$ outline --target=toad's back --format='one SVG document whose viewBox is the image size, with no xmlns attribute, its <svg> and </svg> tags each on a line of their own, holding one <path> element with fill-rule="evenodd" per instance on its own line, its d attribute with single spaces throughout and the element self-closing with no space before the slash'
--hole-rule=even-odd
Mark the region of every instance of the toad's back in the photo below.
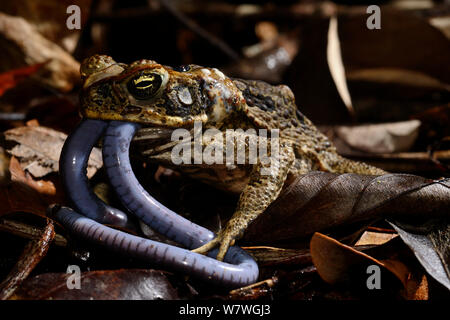
<svg viewBox="0 0 450 320">
<path fill-rule="evenodd" d="M 338 155 L 336 150 L 327 137 L 317 129 L 311 121 L 299 111 L 296 105 L 294 96 L 290 88 L 284 85 L 274 86 L 262 81 L 252 80 L 233 79 L 234 84 L 242 93 L 248 107 L 245 110 L 246 116 L 256 128 L 275 129 L 280 129 L 280 137 L 291 141 L 295 150 L 296 158 L 291 173 L 302 174 L 312 170 L 320 170 L 341 173 L 350 172 L 364 174 L 384 174 L 386 171 L 359 162 L 351 161 Z"/>
</svg>

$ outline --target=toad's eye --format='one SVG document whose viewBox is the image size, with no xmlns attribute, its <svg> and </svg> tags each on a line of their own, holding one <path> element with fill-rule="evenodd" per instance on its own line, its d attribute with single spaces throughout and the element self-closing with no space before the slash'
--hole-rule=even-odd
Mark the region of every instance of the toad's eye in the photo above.
<svg viewBox="0 0 450 320">
<path fill-rule="evenodd" d="M 137 99 L 141 100 L 145 100 L 150 98 L 155 95 L 155 94 L 161 86 L 162 80 L 161 76 L 157 74 L 140 74 L 128 80 L 127 87 L 128 91 Z"/>
</svg>

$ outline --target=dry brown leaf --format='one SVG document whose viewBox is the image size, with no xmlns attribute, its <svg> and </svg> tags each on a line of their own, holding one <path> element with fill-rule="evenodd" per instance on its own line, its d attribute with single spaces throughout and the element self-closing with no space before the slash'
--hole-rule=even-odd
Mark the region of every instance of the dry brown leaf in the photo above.
<svg viewBox="0 0 450 320">
<path fill-rule="evenodd" d="M 0 52 L 0 71 L 2 72 L 30 65 L 47 62 L 34 77 L 44 84 L 60 91 L 67 92 L 71 90 L 80 80 L 79 73 L 79 64 L 70 54 L 54 43 L 44 37 L 31 25 L 25 19 L 18 17 L 10 16 L 0 12 L 0 46 L 3 48 Z"/>
<path fill-rule="evenodd" d="M 12 182 L 5 185 L 0 186 L 0 216 L 16 212 L 26 212 L 38 215 L 45 217 L 45 215 L 48 204 L 43 200 L 41 195 L 35 190 L 29 186 L 25 184 L 17 182 Z"/>
<path fill-rule="evenodd" d="M 14 1 L 4 1 L 0 2 L 0 11 L 7 14 L 21 17 L 25 19 L 41 34 L 48 39 L 56 43 L 69 52 L 73 52 L 79 39 L 81 33 L 90 13 L 91 0 L 78 0 L 75 2 L 71 0 L 60 0 L 56 1 L 40 0 L 18 0 Z M 67 8 L 74 3 L 80 7 L 80 18 L 81 30 L 71 29 L 67 28 L 66 24 L 66 20 L 69 16 L 66 12 Z"/>
<path fill-rule="evenodd" d="M 46 127 L 25 126 L 8 130 L 4 132 L 6 142 L 9 143 L 9 147 L 8 152 L 19 159 L 20 163 L 24 170 L 30 173 L 36 178 L 40 178 L 54 172 L 58 172 L 59 168 L 59 159 L 61 151 L 67 135 Z M 92 177 L 95 173 L 102 165 L 101 150 L 95 147 L 90 156 L 87 169 L 87 174 L 88 178 Z"/>
<path fill-rule="evenodd" d="M 355 246 L 379 245 L 383 244 L 389 241 L 398 236 L 396 233 L 387 233 L 377 232 L 365 231 L 358 241 L 355 244 Z"/>
<path fill-rule="evenodd" d="M 337 126 L 335 129 L 336 134 L 346 143 L 351 147 L 363 151 L 373 153 L 388 153 L 409 151 L 417 139 L 421 123 L 417 120 L 399 122 L 351 126 Z"/>
<path fill-rule="evenodd" d="M 54 201 L 56 201 L 63 196 L 57 195 L 57 190 L 54 183 L 50 180 L 34 180 L 32 176 L 24 171 L 21 166 L 18 160 L 13 156 L 10 161 L 10 166 L 9 168 L 11 176 L 11 181 L 16 182 L 22 183 L 29 186 L 35 190 L 44 197 L 48 196 L 51 197 L 55 197 Z"/>
<path fill-rule="evenodd" d="M 376 265 L 387 270 L 396 276 L 400 280 L 404 287 L 405 291 L 405 297 L 408 299 L 428 299 L 428 292 L 426 289 L 426 279 L 424 280 L 423 275 L 418 278 L 403 262 L 395 259 L 378 260 L 349 246 L 345 245 L 334 239 L 320 233 L 315 233 L 311 240 L 310 245 L 311 254 L 313 262 L 317 269 L 317 271 L 323 280 L 331 284 L 343 283 L 352 279 L 353 281 L 360 282 L 360 286 L 365 287 L 367 278 L 371 275 L 366 272 L 368 265 Z"/>
<path fill-rule="evenodd" d="M 336 16 L 330 18 L 328 34 L 327 39 L 327 61 L 330 71 L 332 77 L 337 90 L 343 102 L 347 108 L 350 114 L 354 118 L 355 112 L 353 108 L 351 96 L 347 86 L 345 68 L 343 64 L 341 53 L 341 49 L 338 32 L 338 20 Z"/>
<path fill-rule="evenodd" d="M 57 177 L 53 181 L 49 180 L 36 180 L 29 174 L 24 171 L 15 157 L 11 157 L 9 169 L 11 176 L 11 181 L 7 184 L 0 186 L 0 216 L 3 215 L 16 212 L 26 212 L 31 213 L 45 217 L 47 206 L 53 203 L 64 203 L 64 196 L 61 188 L 55 186 L 59 181 Z"/>
</svg>

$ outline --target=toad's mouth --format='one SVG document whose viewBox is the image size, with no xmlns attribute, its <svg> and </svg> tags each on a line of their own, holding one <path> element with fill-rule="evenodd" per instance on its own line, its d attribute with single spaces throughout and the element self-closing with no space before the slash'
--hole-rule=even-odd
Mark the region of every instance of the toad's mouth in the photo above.
<svg viewBox="0 0 450 320">
<path fill-rule="evenodd" d="M 175 128 L 192 128 L 195 122 L 200 122 L 205 123 L 208 119 L 206 114 L 192 115 L 188 113 L 184 115 L 168 114 L 164 106 L 151 104 L 144 105 L 130 104 L 114 108 L 107 108 L 99 107 L 94 104 L 87 104 L 80 109 L 81 115 L 86 118 L 93 119 L 111 121 L 121 121 L 137 123 L 144 127 L 165 127 L 174 129 Z"/>
<path fill-rule="evenodd" d="M 172 133 L 176 128 L 163 127 L 151 125 L 152 126 L 143 126 L 138 130 L 133 138 L 131 147 L 135 154 L 138 154 L 144 156 L 150 156 L 161 152 L 161 149 L 169 149 L 173 146 L 172 137 Z"/>
</svg>

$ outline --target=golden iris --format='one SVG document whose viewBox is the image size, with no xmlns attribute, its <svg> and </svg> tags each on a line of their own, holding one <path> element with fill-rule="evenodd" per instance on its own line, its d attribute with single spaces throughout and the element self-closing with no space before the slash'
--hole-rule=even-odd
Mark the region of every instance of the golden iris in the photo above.
<svg viewBox="0 0 450 320">
<path fill-rule="evenodd" d="M 129 80 L 127 84 L 127 88 L 130 93 L 137 99 L 141 100 L 145 100 L 153 97 L 160 87 L 162 82 L 161 76 L 157 74 L 146 74 L 140 73 Z"/>
</svg>

